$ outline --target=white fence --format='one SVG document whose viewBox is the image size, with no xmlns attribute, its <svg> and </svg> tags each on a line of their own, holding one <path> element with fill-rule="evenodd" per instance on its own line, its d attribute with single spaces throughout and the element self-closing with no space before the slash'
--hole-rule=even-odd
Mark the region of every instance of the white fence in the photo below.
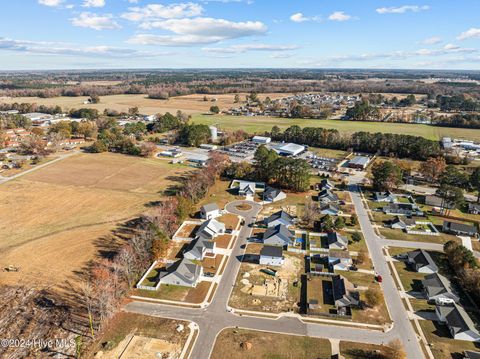
<svg viewBox="0 0 480 359">
<path fill-rule="evenodd" d="M 158 263 L 158 262 L 156 259 L 151 266 L 150 266 L 142 277 L 138 282 L 136 286 L 137 289 L 148 290 L 155 291 L 153 290 L 158 290 L 158 288 L 160 285 L 160 280 L 159 283 L 154 287 L 141 285 L 148 275 L 155 267 Z"/>
<path fill-rule="evenodd" d="M 434 225 L 430 222 L 421 222 L 419 221 L 414 223 L 417 225 L 423 225 L 428 226 L 431 230 L 430 232 L 426 231 L 423 231 L 411 230 L 407 228 L 405 230 L 407 234 L 419 235 L 438 236 L 439 234 L 439 232 Z"/>
</svg>

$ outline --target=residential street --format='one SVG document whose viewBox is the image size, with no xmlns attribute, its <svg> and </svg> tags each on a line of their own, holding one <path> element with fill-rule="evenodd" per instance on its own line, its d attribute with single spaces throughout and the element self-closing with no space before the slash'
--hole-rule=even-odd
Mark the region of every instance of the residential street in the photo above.
<svg viewBox="0 0 480 359">
<path fill-rule="evenodd" d="M 420 359 L 423 355 L 412 327 L 409 321 L 381 250 L 382 240 L 375 235 L 367 214 L 364 208 L 355 185 L 351 187 L 353 200 L 359 214 L 359 219 L 363 229 L 369 238 L 367 242 L 372 253 L 372 258 L 378 271 L 385 277 L 384 282 L 385 298 L 394 321 L 394 328 L 385 333 L 375 330 L 348 327 L 317 323 L 304 323 L 296 316 L 285 315 L 275 319 L 234 314 L 228 307 L 228 300 L 241 264 L 241 257 L 245 250 L 245 245 L 252 230 L 251 226 L 261 208 L 258 204 L 252 202 L 238 201 L 228 204 L 226 208 L 230 212 L 243 216 L 245 220 L 245 224 L 242 228 L 217 290 L 211 303 L 205 308 L 187 308 L 162 304 L 134 301 L 123 308 L 127 311 L 162 317 L 192 321 L 199 326 L 199 334 L 191 353 L 190 358 L 195 359 L 209 359 L 216 337 L 224 328 L 235 327 L 281 333 L 352 341 L 375 344 L 385 344 L 400 337 L 404 343 L 410 358 Z M 254 207 L 248 212 L 240 211 L 235 207 L 246 202 Z"/>
</svg>

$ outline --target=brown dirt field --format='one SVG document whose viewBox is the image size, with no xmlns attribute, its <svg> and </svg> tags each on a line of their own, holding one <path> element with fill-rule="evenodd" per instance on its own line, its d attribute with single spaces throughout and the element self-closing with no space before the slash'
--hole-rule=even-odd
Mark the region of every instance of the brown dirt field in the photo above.
<svg viewBox="0 0 480 359">
<path fill-rule="evenodd" d="M 136 335 L 163 340 L 173 345 L 183 348 L 189 333 L 188 323 L 183 321 L 174 320 L 123 312 L 119 312 L 115 316 L 97 339 L 90 352 L 83 353 L 82 357 L 92 359 L 95 353 L 101 350 L 108 356 L 109 352 L 102 348 L 102 343 L 107 343 L 115 349 L 119 349 L 124 346 L 119 345 L 129 334 L 133 333 Z M 183 324 L 185 328 L 181 333 L 176 332 L 176 328 L 178 324 Z M 154 353 L 151 357 L 155 357 Z"/>
<path fill-rule="evenodd" d="M 226 234 L 225 235 L 221 235 L 215 238 L 215 242 L 217 247 L 227 249 L 229 246 L 232 240 L 232 235 Z"/>
<path fill-rule="evenodd" d="M 200 226 L 201 225 L 192 224 L 188 224 L 188 223 L 183 225 L 177 236 L 181 238 L 193 238 L 194 233 L 197 231 Z"/>
<path fill-rule="evenodd" d="M 232 214 L 226 214 L 218 218 L 219 221 L 224 223 L 227 229 L 235 229 L 239 222 L 239 218 L 236 215 Z"/>
<path fill-rule="evenodd" d="M 393 357 L 393 352 L 391 348 L 387 346 L 383 346 L 377 345 L 352 342 L 340 341 L 340 353 L 347 359 L 352 359 L 365 358 L 369 357 L 370 353 L 377 351 L 386 358 L 390 358 Z"/>
<path fill-rule="evenodd" d="M 114 229 L 120 224 L 147 210 L 145 204 L 161 199 L 161 191 L 174 182 L 167 176 L 177 176 L 183 172 L 181 168 L 159 161 L 106 153 L 97 155 L 85 154 L 74 156 L 16 179 L 0 186 L 0 200 L 2 204 L 0 208 L 0 249 L 2 253 L 0 260 L 0 268 L 13 264 L 22 268 L 18 273 L 0 272 L 0 283 L 5 284 L 21 281 L 41 286 L 58 284 L 70 279 L 75 279 L 74 272 L 85 267 L 102 247 L 110 244 L 108 239 Z"/>
<path fill-rule="evenodd" d="M 163 100 L 149 99 L 145 94 L 133 95 L 119 95 L 101 96 L 99 104 L 83 104 L 88 98 L 87 96 L 79 97 L 58 97 L 45 99 L 36 97 L 17 97 L 13 98 L 7 97 L 0 97 L 0 102 L 11 103 L 35 103 L 39 105 L 46 105 L 51 106 L 60 105 L 65 112 L 77 108 L 91 108 L 96 109 L 102 112 L 107 108 L 123 112 L 127 112 L 129 108 L 137 106 L 142 114 L 153 114 L 169 112 L 173 114 L 178 110 L 191 114 L 194 113 L 207 113 L 212 105 L 217 105 L 222 110 L 234 106 L 234 100 L 235 94 L 230 94 L 208 95 L 209 99 L 217 98 L 217 102 L 203 101 L 204 95 L 195 94 L 183 96 L 173 97 L 167 100 Z M 260 94 L 259 98 L 263 99 L 268 95 L 271 99 L 282 98 L 290 94 Z M 242 102 L 247 94 L 239 94 Z"/>
<path fill-rule="evenodd" d="M 226 329 L 218 335 L 212 354 L 211 359 L 222 359 L 228 356 L 230 359 L 285 358 L 324 359 L 330 358 L 331 354 L 331 346 L 328 340 L 301 336 L 292 336 L 281 334 L 239 329 Z"/>
<path fill-rule="evenodd" d="M 221 262 L 223 258 L 223 255 L 217 255 L 214 257 L 206 257 L 202 262 L 202 268 L 203 266 L 205 272 L 212 272 L 216 273 L 218 270 Z"/>
</svg>

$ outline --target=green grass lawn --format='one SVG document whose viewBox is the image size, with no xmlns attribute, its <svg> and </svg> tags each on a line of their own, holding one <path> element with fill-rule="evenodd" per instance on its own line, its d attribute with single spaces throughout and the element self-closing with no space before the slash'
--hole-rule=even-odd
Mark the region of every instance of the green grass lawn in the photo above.
<svg viewBox="0 0 480 359">
<path fill-rule="evenodd" d="M 445 234 L 441 234 L 437 236 L 421 235 L 408 234 L 399 229 L 382 228 L 378 231 L 387 239 L 420 242 L 426 242 L 431 243 L 444 244 L 450 240 L 459 241 L 460 239 L 456 236 Z"/>
<path fill-rule="evenodd" d="M 303 127 L 320 127 L 330 129 L 336 129 L 344 133 L 352 133 L 358 131 L 375 132 L 392 133 L 419 136 L 424 137 L 428 139 L 437 140 L 445 136 L 456 138 L 462 138 L 474 140 L 480 140 L 480 130 L 455 128 L 447 128 L 415 124 L 364 122 L 332 120 L 292 119 L 258 116 L 254 117 L 218 115 L 194 114 L 192 118 L 193 122 L 208 125 L 216 124 L 219 128 L 227 130 L 235 130 L 242 129 L 250 133 L 261 133 L 265 131 L 270 131 L 274 125 L 284 129 L 292 125 L 297 125 Z"/>
</svg>

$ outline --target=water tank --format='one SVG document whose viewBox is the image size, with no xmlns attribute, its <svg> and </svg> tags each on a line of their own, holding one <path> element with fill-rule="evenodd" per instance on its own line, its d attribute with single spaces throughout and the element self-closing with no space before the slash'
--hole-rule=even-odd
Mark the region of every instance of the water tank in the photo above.
<svg viewBox="0 0 480 359">
<path fill-rule="evenodd" d="M 213 126 L 209 126 L 211 135 L 211 138 L 212 142 L 217 142 L 218 138 L 218 131 L 217 127 Z"/>
</svg>

